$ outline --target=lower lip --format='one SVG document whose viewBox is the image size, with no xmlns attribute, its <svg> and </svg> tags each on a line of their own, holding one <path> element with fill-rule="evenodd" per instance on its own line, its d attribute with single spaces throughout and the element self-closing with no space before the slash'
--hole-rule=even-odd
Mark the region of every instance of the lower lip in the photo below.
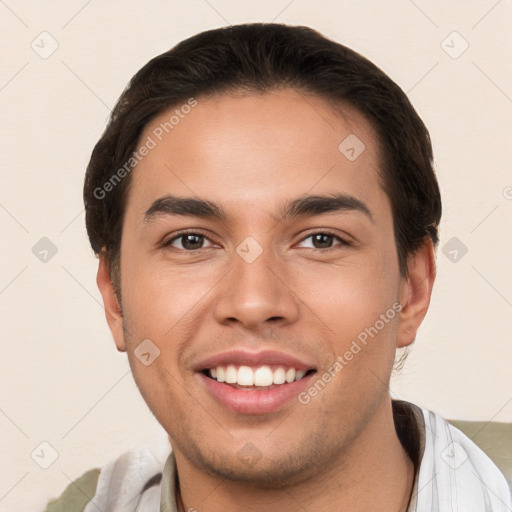
<svg viewBox="0 0 512 512">
<path fill-rule="evenodd" d="M 201 373 L 197 373 L 203 384 L 212 395 L 219 402 L 225 407 L 238 413 L 253 415 L 270 413 L 278 410 L 293 399 L 308 386 L 308 382 L 314 373 L 304 377 L 298 381 L 277 386 L 272 389 L 266 390 L 249 390 L 239 389 L 217 381 L 208 377 Z"/>
</svg>

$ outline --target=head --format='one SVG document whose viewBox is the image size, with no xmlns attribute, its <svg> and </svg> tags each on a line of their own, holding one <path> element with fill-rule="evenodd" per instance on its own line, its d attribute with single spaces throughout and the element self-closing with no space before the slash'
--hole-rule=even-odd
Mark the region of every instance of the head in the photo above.
<svg viewBox="0 0 512 512">
<path fill-rule="evenodd" d="M 86 223 L 91 246 L 100 259 L 98 282 L 117 349 L 127 351 L 134 377 L 151 410 L 168 432 L 175 452 L 190 464 L 226 478 L 277 485 L 327 466 L 364 431 L 389 395 L 389 380 L 397 348 L 410 346 L 427 311 L 435 273 L 433 258 L 441 212 L 439 189 L 432 166 L 432 152 L 428 131 L 399 87 L 366 58 L 308 28 L 255 23 L 203 32 L 150 61 L 133 77 L 113 111 L 108 126 L 93 151 L 85 179 Z M 283 359 L 295 358 L 297 369 L 306 371 L 302 399 L 290 400 L 273 409 L 229 408 L 210 392 L 208 366 L 221 366 L 234 350 L 256 358 L 275 371 Z M 262 458 L 257 464 L 243 464 L 243 449 L 256 449 Z M 142 363 L 139 352 L 150 353 Z"/>
</svg>

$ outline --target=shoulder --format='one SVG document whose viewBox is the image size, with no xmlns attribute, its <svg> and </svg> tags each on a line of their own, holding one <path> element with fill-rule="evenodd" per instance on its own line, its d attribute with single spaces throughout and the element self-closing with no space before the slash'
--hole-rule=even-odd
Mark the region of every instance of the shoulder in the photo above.
<svg viewBox="0 0 512 512">
<path fill-rule="evenodd" d="M 60 497 L 49 502 L 44 512 L 83 512 L 86 506 L 95 495 L 98 481 L 100 473 L 100 469 L 96 468 L 86 472 L 80 477 L 69 484 Z"/>
<path fill-rule="evenodd" d="M 493 462 L 501 471 L 507 479 L 509 485 L 512 490 L 512 423 L 458 420 L 447 419 L 447 422 L 460 431 L 479 447 Z"/>
<path fill-rule="evenodd" d="M 61 495 L 47 504 L 45 512 L 90 512 L 92 506 L 94 510 L 134 510 L 134 503 L 148 503 L 152 505 L 158 503 L 162 470 L 171 450 L 169 442 L 151 447 L 143 445 L 122 454 L 101 468 L 91 469 L 69 484 Z"/>
<path fill-rule="evenodd" d="M 448 420 L 432 411 L 423 409 L 426 428 L 427 447 L 424 455 L 425 477 L 435 477 L 438 487 L 437 491 L 441 494 L 443 484 L 447 493 L 451 490 L 456 493 L 460 503 L 466 500 L 468 508 L 471 503 L 479 503 L 476 509 L 487 510 L 487 505 L 493 503 L 496 510 L 500 510 L 499 503 L 512 507 L 512 491 L 509 480 L 510 468 L 500 463 L 500 459 L 495 457 L 496 453 L 506 453 L 505 445 L 510 431 L 507 427 L 502 429 L 492 422 L 479 422 Z"/>
</svg>

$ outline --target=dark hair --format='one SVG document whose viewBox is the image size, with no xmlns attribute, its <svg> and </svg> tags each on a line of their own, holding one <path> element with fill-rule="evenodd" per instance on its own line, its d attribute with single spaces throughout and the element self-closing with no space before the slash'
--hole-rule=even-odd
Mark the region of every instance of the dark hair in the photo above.
<svg viewBox="0 0 512 512">
<path fill-rule="evenodd" d="M 316 95 L 336 105 L 350 104 L 370 121 L 377 135 L 380 145 L 382 186 L 391 201 L 397 251 L 401 274 L 407 275 L 407 259 L 429 236 L 437 245 L 441 206 L 440 192 L 432 165 L 433 158 L 430 138 L 427 130 L 403 91 L 381 70 L 361 55 L 307 27 L 278 24 L 243 24 L 199 33 L 149 61 L 131 80 L 112 112 L 108 125 L 93 151 L 85 176 L 84 197 L 87 230 L 92 247 L 96 254 L 104 251 L 110 261 L 110 274 L 118 292 L 121 236 L 125 206 L 134 161 L 133 155 L 143 129 L 155 116 L 172 107 L 201 96 L 245 90 L 263 92 L 280 87 L 290 87 Z"/>
</svg>

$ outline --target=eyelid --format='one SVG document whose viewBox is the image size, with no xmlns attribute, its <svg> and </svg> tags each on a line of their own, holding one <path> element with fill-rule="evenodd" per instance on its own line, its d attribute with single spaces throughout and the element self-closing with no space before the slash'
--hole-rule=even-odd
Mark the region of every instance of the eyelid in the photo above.
<svg viewBox="0 0 512 512">
<path fill-rule="evenodd" d="M 318 234 L 323 234 L 331 236 L 339 241 L 340 243 L 334 246 L 327 248 L 308 248 L 318 251 L 326 252 L 338 246 L 350 246 L 354 243 L 349 239 L 350 237 L 345 237 L 328 229 L 318 229 L 317 229 L 308 233 L 302 237 L 296 245 L 297 245 L 303 242 L 307 239 Z M 198 228 L 196 229 L 186 229 L 176 233 L 170 238 L 162 243 L 162 247 L 171 247 L 171 243 L 187 235 L 198 235 L 202 236 L 214 245 L 220 245 L 211 238 L 204 230 Z M 203 249 L 207 249 L 210 247 L 203 247 L 202 248 L 191 250 L 181 249 L 177 249 L 189 253 L 197 252 Z"/>
<path fill-rule="evenodd" d="M 325 228 L 327 229 L 317 229 L 303 236 L 296 245 L 297 245 L 303 242 L 307 239 L 315 235 L 319 234 L 323 234 L 331 236 L 339 240 L 340 244 L 337 245 L 341 246 L 352 246 L 353 244 L 349 236 L 343 236 L 338 233 L 332 231 L 332 230 Z M 336 245 L 331 247 L 322 249 L 314 248 L 309 248 L 311 249 L 325 252 L 338 246 Z"/>
<path fill-rule="evenodd" d="M 200 228 L 194 229 L 186 229 L 173 234 L 173 236 L 162 242 L 162 246 L 165 248 L 171 247 L 171 244 L 175 241 L 187 235 L 198 235 L 202 236 L 214 245 L 220 245 L 212 239 L 210 235 Z M 198 249 L 190 250 L 175 248 L 182 251 L 191 253 L 200 251 L 202 249 L 207 249 L 210 247 L 203 247 Z"/>
</svg>

